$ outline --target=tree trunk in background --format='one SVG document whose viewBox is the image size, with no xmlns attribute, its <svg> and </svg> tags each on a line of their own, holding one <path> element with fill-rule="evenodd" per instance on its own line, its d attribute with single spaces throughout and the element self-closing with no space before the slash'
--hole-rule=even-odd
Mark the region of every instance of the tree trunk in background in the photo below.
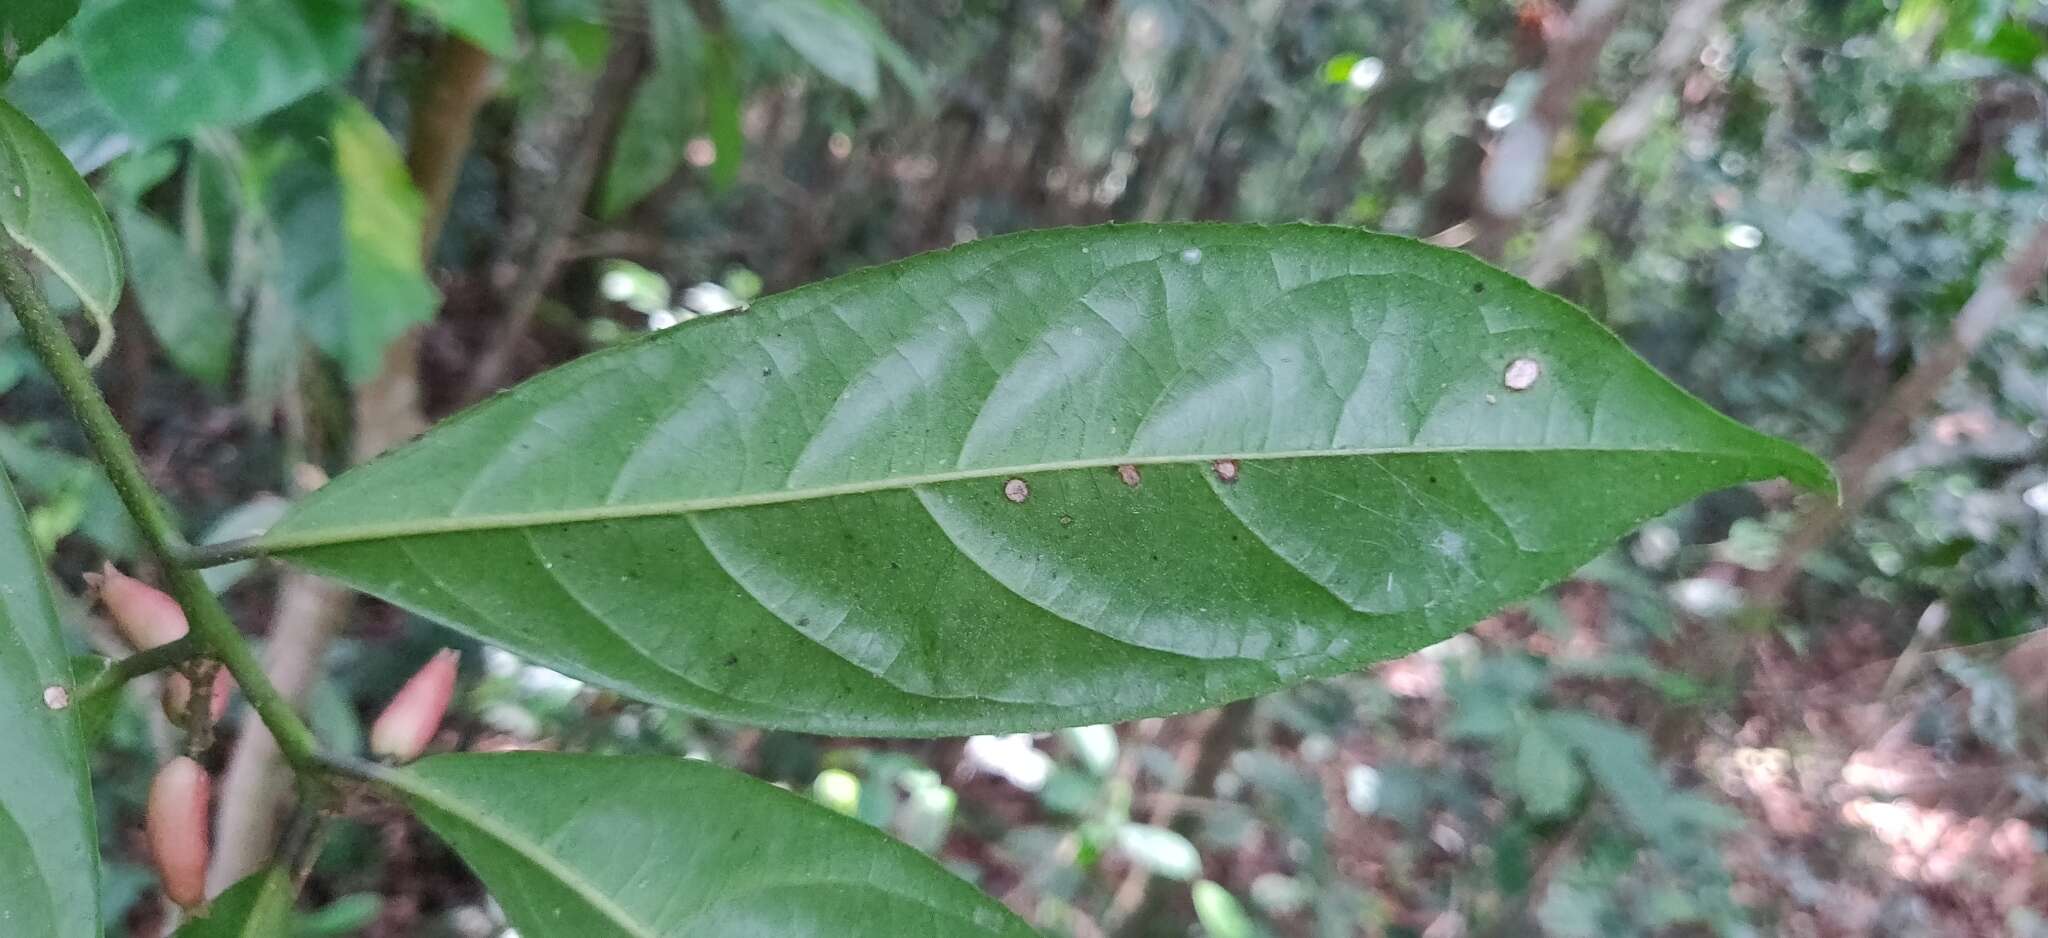
<svg viewBox="0 0 2048 938">
<path fill-rule="evenodd" d="M 651 56 L 645 29 L 614 29 L 614 45 L 590 94 L 589 112 L 580 129 L 540 213 L 530 256 L 521 264 L 515 280 L 503 299 L 503 320 L 484 349 L 478 353 L 463 395 L 464 403 L 478 399 L 501 387 L 510 375 L 513 362 L 532 325 L 547 290 L 569 252 L 569 246 L 605 158 Z"/>
<path fill-rule="evenodd" d="M 1169 148 L 1139 213 L 1138 220 L 1152 222 L 1164 220 L 1173 212 L 1177 198 L 1189 174 L 1189 167 L 1198 159 L 1206 160 L 1213 152 L 1223 121 L 1244 83 L 1255 54 L 1263 48 L 1268 31 L 1285 5 L 1284 0 L 1261 0 L 1248 12 L 1248 21 L 1242 24 L 1196 98 L 1189 124 L 1189 132 L 1180 145 Z"/>
<path fill-rule="evenodd" d="M 1182 763 L 1187 783 L 1177 798 L 1149 813 L 1145 823 L 1169 828 L 1196 844 L 1203 814 L 1183 808 L 1182 800 L 1202 801 L 1214 797 L 1219 776 L 1228 766 L 1232 755 L 1242 748 L 1256 710 L 1256 697 L 1230 703 L 1206 718 Z M 1133 868 L 1112 903 L 1111 918 L 1106 918 L 1103 926 L 1118 938 L 1172 938 L 1192 934 L 1192 920 L 1166 890 L 1158 889 L 1157 879 L 1141 868 Z M 1189 723 L 1204 717 L 1194 716 L 1175 718 Z"/>
<path fill-rule="evenodd" d="M 1083 14 L 1059 26 L 1057 78 L 1038 107 L 1037 134 L 1016 181 L 1016 201 L 1028 216 L 1039 216 L 1056 194 L 1050 191 L 1045 181 L 1053 168 L 1068 151 L 1067 129 L 1077 102 L 1097 68 L 1105 35 L 1116 6 L 1111 0 L 1088 0 Z"/>
<path fill-rule="evenodd" d="M 1526 212 L 1542 197 L 1551 153 L 1558 132 L 1570 118 L 1576 98 L 1594 75 L 1600 54 L 1616 27 L 1626 6 L 1618 0 L 1583 0 L 1573 11 L 1565 31 L 1549 45 L 1538 90 L 1528 111 L 1506 127 L 1494 142 L 1480 170 L 1478 207 L 1468 250 L 1482 257 L 1496 261 Z"/>
<path fill-rule="evenodd" d="M 975 189 L 989 163 L 984 161 L 983 148 L 988 114 L 1003 112 L 1009 99 L 1016 22 L 1023 4 L 1004 5 L 987 69 L 980 74 L 980 93 L 962 92 L 949 95 L 949 103 L 939 117 L 934 149 L 939 155 L 939 166 L 943 175 L 909 246 L 912 252 L 950 246 L 960 206 Z"/>
<path fill-rule="evenodd" d="M 1355 189 L 1364 169 L 1361 149 L 1369 133 L 1375 125 L 1388 97 L 1384 90 L 1376 90 L 1346 117 L 1342 143 L 1320 189 L 1313 218 L 1326 223 L 1336 221 L 1356 199 Z"/>
<path fill-rule="evenodd" d="M 2048 272 L 2048 221 L 2041 221 L 2011 245 L 2000 267 L 1984 276 L 1955 319 L 1949 336 L 1917 362 L 1862 422 L 1834 464 L 1840 488 L 1840 504 L 1817 506 L 1800 518 L 1771 567 L 1750 586 L 1749 597 L 1752 607 L 1773 612 L 1781 607 L 1808 554 L 1828 543 L 1875 493 L 1879 481 L 1872 476 L 1878 463 L 1903 443 L 1914 421 L 1924 414 L 1955 373 L 1967 364 L 1988 334 L 2033 295 Z"/>
<path fill-rule="evenodd" d="M 407 168 L 424 201 L 422 250 L 429 262 L 449 207 L 461 162 L 469 147 L 476 115 L 491 93 L 496 73 L 488 52 L 453 36 L 443 39 L 435 51 L 410 128 Z M 281 809 L 291 791 L 292 779 L 269 732 L 256 720 L 246 720 L 221 782 L 215 850 L 208 878 L 208 891 L 216 894 L 262 866 L 276 849 Z M 290 572 L 281 577 L 263 665 L 280 693 L 296 705 L 302 704 L 321 671 L 328 647 L 346 620 L 354 593 L 313 575 Z M 359 464 L 414 436 L 427 426 L 421 410 L 418 354 L 423 329 L 416 327 L 386 350 L 382 370 L 355 393 L 354 408 L 355 435 L 350 461 Z"/>
<path fill-rule="evenodd" d="M 1556 280 L 1574 260 L 1577 240 L 1588 224 L 1618 162 L 1646 136 L 1655 119 L 1657 108 L 1667 99 L 1699 49 L 1710 27 L 1715 23 L 1726 0 L 1683 0 L 1672 14 L 1666 30 L 1652 54 L 1650 73 L 1619 109 L 1604 122 L 1594 138 L 1595 159 L 1578 175 L 1567 191 L 1557 215 L 1545 229 L 1525 269 L 1525 277 L 1540 287 Z"/>
</svg>

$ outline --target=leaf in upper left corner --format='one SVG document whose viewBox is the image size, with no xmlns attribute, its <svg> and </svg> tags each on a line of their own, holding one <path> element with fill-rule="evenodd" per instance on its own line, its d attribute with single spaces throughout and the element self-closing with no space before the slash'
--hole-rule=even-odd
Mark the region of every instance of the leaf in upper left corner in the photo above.
<svg viewBox="0 0 2048 938">
<path fill-rule="evenodd" d="M 58 32 L 78 12 L 79 0 L 10 0 L 0 6 L 0 82 L 8 77 L 16 63 Z"/>
<path fill-rule="evenodd" d="M 72 698 L 76 687 L 40 553 L 28 531 L 26 517 L 4 474 L 0 472 L 0 583 L 10 587 L 0 591 L 0 740 L 6 740 L 7 757 L 0 761 L 0 921 L 9 935 L 90 938 L 98 936 L 99 857 L 85 751 Z"/>
<path fill-rule="evenodd" d="M 95 314 L 110 315 L 120 296 L 123 279 L 121 258 L 111 223 L 96 198 L 55 143 L 27 117 L 5 101 L 0 101 L 0 230 L 65 282 Z"/>
<path fill-rule="evenodd" d="M 206 916 L 189 919 L 171 938 L 284 938 L 290 933 L 291 917 L 294 901 L 291 878 L 283 869 L 273 867 L 248 876 L 223 892 L 211 902 Z"/>
</svg>

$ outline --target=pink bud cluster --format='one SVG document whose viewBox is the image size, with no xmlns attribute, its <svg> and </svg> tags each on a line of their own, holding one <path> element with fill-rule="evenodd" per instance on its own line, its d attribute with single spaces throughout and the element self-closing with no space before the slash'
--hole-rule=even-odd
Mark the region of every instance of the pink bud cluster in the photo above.
<svg viewBox="0 0 2048 938">
<path fill-rule="evenodd" d="M 205 903 L 205 881 L 210 849 L 211 776 L 196 760 L 182 755 L 163 764 L 153 780 L 148 794 L 145 827 L 150 857 L 169 899 L 190 911 Z M 400 689 L 370 729 L 371 753 L 390 762 L 404 763 L 419 758 L 436 735 L 453 696 L 458 670 L 459 652 L 443 648 Z M 184 611 L 171 596 L 123 573 L 110 563 L 86 578 L 124 639 L 138 651 L 153 649 L 185 637 L 189 629 Z M 193 685 L 187 674 L 175 671 L 166 676 L 161 701 L 165 714 L 175 723 L 184 723 L 193 704 Z M 208 706 L 213 721 L 223 717 L 234 681 L 224 670 L 214 676 Z"/>
</svg>

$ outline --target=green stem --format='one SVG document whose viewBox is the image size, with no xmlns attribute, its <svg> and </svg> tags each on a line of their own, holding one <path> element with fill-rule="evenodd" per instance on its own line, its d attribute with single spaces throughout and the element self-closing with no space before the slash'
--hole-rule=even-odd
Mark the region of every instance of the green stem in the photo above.
<svg viewBox="0 0 2048 938">
<path fill-rule="evenodd" d="M 174 666 L 204 653 L 204 648 L 189 634 L 184 638 L 113 661 L 110 666 L 79 691 L 78 695 L 81 700 L 117 692 L 130 681 L 140 676 Z"/>
<path fill-rule="evenodd" d="M 265 555 L 259 537 L 244 537 L 208 544 L 187 546 L 181 551 L 180 558 L 183 563 L 194 568 L 208 568 L 256 558 Z"/>
<path fill-rule="evenodd" d="M 270 731 L 288 762 L 302 774 L 317 771 L 317 743 L 313 734 L 274 687 L 257 658 L 195 568 L 183 562 L 184 542 L 145 476 L 136 452 L 99 392 L 88 369 L 14 246 L 0 243 L 0 292 L 12 306 L 28 343 L 52 377 L 150 551 L 163 567 L 170 592 L 187 613 L 191 634 L 232 673 L 256 713 Z"/>
</svg>

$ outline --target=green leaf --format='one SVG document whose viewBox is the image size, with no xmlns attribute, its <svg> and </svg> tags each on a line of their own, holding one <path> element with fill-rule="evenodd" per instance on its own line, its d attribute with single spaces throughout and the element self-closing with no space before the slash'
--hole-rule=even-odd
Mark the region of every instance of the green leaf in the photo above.
<svg viewBox="0 0 2048 938">
<path fill-rule="evenodd" d="M 802 57 L 826 77 L 848 88 L 864 99 L 873 99 L 880 91 L 880 69 L 876 51 L 857 19 L 869 16 L 864 9 L 843 0 L 751 0 L 734 11 L 737 16 L 751 18 L 789 44 Z"/>
<path fill-rule="evenodd" d="M 374 117 L 352 100 L 335 109 L 331 122 L 332 172 L 305 160 L 288 162 L 271 183 L 269 196 L 283 250 L 277 275 L 284 297 L 317 347 L 338 362 L 351 381 L 365 381 L 379 372 L 385 347 L 409 328 L 432 318 L 439 299 L 425 273 L 421 252 L 424 203 L 407 174 L 400 149 Z"/>
<path fill-rule="evenodd" d="M 662 938 L 688 936 L 787 938 L 928 935 L 1028 937 L 1032 932 L 1008 911 L 917 852 L 869 826 L 762 782 L 705 762 L 630 756 L 584 756 L 531 752 L 434 757 L 383 777 L 475 869 L 522 935 L 592 938 Z"/>
<path fill-rule="evenodd" d="M 755 0 L 731 5 L 733 17 L 746 28 L 764 30 L 780 38 L 823 75 L 869 101 L 880 93 L 880 70 L 885 65 L 912 96 L 922 101 L 929 94 L 915 61 L 890 36 L 874 15 L 854 0 Z"/>
<path fill-rule="evenodd" d="M 743 93 L 737 53 L 730 35 L 718 34 L 708 38 L 703 71 L 704 98 L 710 139 L 714 146 L 714 160 L 708 176 L 714 191 L 724 191 L 737 181 L 745 144 L 741 113 Z"/>
<path fill-rule="evenodd" d="M 121 690 L 111 692 L 74 696 L 73 703 L 81 736 L 88 750 L 98 744 L 105 736 L 113 721 L 127 703 L 127 698 Z M 79 655 L 71 658 L 72 686 L 79 688 L 89 687 L 114 666 L 113 660 L 96 655 Z"/>
<path fill-rule="evenodd" d="M 1235 897 L 1223 886 L 1205 879 L 1195 882 L 1192 888 L 1192 900 L 1198 919 L 1209 938 L 1256 938 L 1258 931 Z"/>
<path fill-rule="evenodd" d="M 202 263 L 187 250 L 183 238 L 168 225 L 141 210 L 129 207 L 116 213 L 137 282 L 148 286 L 136 292 L 136 306 L 174 365 L 184 373 L 214 388 L 225 387 L 232 368 L 236 334 L 236 318 Z"/>
<path fill-rule="evenodd" d="M 337 111 L 333 126 L 336 171 L 341 184 L 342 220 L 348 258 L 348 284 L 352 306 L 344 336 L 329 338 L 328 352 L 342 362 L 352 381 L 368 380 L 381 368 L 384 347 L 412 326 L 431 319 L 439 298 L 425 274 L 422 256 L 424 201 L 410 179 L 401 149 L 374 117 L 352 100 Z"/>
<path fill-rule="evenodd" d="M 410 6 L 498 58 L 510 58 L 519 53 L 518 37 L 506 0 L 405 0 Z"/>
<path fill-rule="evenodd" d="M 1515 761 L 1513 767 L 1513 786 L 1530 813 L 1542 818 L 1562 817 L 1572 808 L 1584 784 L 1583 774 L 1571 751 L 1553 734 L 1539 725 L 1522 726 L 1516 737 Z"/>
<path fill-rule="evenodd" d="M 1182 835 L 1168 828 L 1126 822 L 1116 829 L 1117 847 L 1136 864 L 1155 875 L 1182 881 L 1193 879 L 1202 872 L 1200 852 Z"/>
<path fill-rule="evenodd" d="M 234 126 L 253 120 L 305 96 L 347 72 L 361 45 L 362 15 L 357 0 L 243 0 L 227 3 L 210 0 L 107 0 L 88 5 L 71 29 L 86 79 L 102 103 L 134 131 L 173 137 L 206 126 Z"/>
<path fill-rule="evenodd" d="M 8 935 L 98 938 L 98 906 L 99 859 L 84 745 L 71 699 L 75 686 L 39 550 L 30 539 L 24 514 L 4 473 L 0 473 L 0 583 L 8 586 L 0 592 L 0 738 L 6 741 L 7 757 L 0 761 L 0 918 Z"/>
<path fill-rule="evenodd" d="M 140 539 L 112 484 L 97 462 L 38 444 L 33 436 L 10 427 L 0 427 L 0 462 L 19 479 L 22 489 L 34 499 L 47 503 L 74 496 L 84 503 L 77 529 L 105 553 L 115 558 L 130 558 L 140 552 Z"/>
<path fill-rule="evenodd" d="M 582 678 L 706 715 L 835 735 L 960 734 L 1093 723 L 1203 708 L 1404 654 L 1445 638 L 1507 602 L 1562 579 L 1635 525 L 1707 490 L 1780 475 L 1826 488 L 1826 465 L 1795 447 L 1738 426 L 1673 386 L 1577 309 L 1465 255 L 1352 229 L 1316 226 L 1126 225 L 999 237 L 826 281 L 601 352 L 519 386 L 321 489 L 257 542 L 268 551 Z"/>
<path fill-rule="evenodd" d="M 700 76 L 706 65 L 700 28 L 686 3 L 655 4 L 649 11 L 654 49 L 654 67 L 641 82 L 625 114 L 600 190 L 599 215 L 613 218 L 640 201 L 675 173 L 683 162 L 690 137 L 704 124 L 706 111 Z"/>
<path fill-rule="evenodd" d="M 383 907 L 383 898 L 375 893 L 356 893 L 341 897 L 317 910 L 300 918 L 293 930 L 294 938 L 325 938 L 329 936 L 355 936 L 375 922 Z"/>
<path fill-rule="evenodd" d="M 0 230 L 54 273 L 101 319 L 110 316 L 121 295 L 123 276 L 119 251 L 109 219 L 92 193 L 54 142 L 12 105 L 0 101 Z"/>
<path fill-rule="evenodd" d="M 1553 712 L 1542 715 L 1542 728 L 1577 752 L 1593 781 L 1634 829 L 1653 842 L 1668 843 L 1677 835 L 1679 819 L 1675 815 L 1671 788 L 1662 775 L 1645 736 L 1627 726 L 1583 712 Z"/>
<path fill-rule="evenodd" d="M 91 173 L 132 147 L 148 142 L 127 131 L 89 90 L 75 56 L 67 52 L 53 57 L 48 50 L 34 58 L 4 86 L 4 96 L 54 140 L 79 173 Z"/>
<path fill-rule="evenodd" d="M 273 867 L 246 877 L 222 893 L 211 902 L 205 916 L 190 919 L 174 933 L 173 938 L 286 938 L 290 933 L 291 915 L 294 904 L 293 884 L 287 870 Z"/>
<path fill-rule="evenodd" d="M 10 0 L 0 6 L 0 81 L 5 81 L 18 61 L 58 32 L 78 12 L 79 0 Z"/>
</svg>

